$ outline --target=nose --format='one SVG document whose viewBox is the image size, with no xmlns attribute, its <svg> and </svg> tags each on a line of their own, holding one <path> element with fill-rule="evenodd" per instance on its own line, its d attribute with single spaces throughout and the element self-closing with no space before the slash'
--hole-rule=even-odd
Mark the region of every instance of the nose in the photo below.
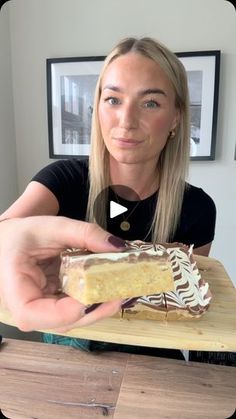
<svg viewBox="0 0 236 419">
<path fill-rule="evenodd" d="M 139 113 L 137 107 L 136 108 L 135 104 L 127 103 L 125 104 L 123 104 L 119 111 L 120 112 L 119 117 L 119 124 L 121 128 L 129 129 L 133 129 L 138 127 L 139 119 Z"/>
</svg>

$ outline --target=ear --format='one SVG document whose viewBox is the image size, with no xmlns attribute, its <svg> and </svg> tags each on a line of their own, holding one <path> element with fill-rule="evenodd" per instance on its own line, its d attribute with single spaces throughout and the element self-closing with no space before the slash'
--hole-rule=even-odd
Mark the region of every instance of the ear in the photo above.
<svg viewBox="0 0 236 419">
<path fill-rule="evenodd" d="M 179 123 L 181 114 L 180 111 L 180 110 L 181 109 L 177 108 L 176 107 L 174 116 L 173 121 L 171 127 L 171 131 L 174 130 L 175 130 Z"/>
</svg>

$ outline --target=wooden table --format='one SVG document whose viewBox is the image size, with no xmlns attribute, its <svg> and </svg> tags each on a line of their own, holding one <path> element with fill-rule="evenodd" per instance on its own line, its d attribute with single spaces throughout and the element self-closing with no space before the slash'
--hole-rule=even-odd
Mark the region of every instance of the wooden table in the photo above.
<svg viewBox="0 0 236 419">
<path fill-rule="evenodd" d="M 161 419 L 165 418 L 192 419 L 226 419 L 232 415 L 236 407 L 236 368 L 210 364 L 195 363 L 169 359 L 110 352 L 98 353 L 85 353 L 71 347 L 8 339 L 4 339 L 0 351 L 0 408 L 5 416 L 15 419 L 38 418 L 36 419 L 67 418 L 94 419 L 106 416 L 116 419 Z"/>
</svg>

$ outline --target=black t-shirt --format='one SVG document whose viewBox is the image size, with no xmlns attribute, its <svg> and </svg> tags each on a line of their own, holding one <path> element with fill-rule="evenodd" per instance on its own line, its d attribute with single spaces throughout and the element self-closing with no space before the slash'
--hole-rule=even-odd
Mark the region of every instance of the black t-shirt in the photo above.
<svg viewBox="0 0 236 419">
<path fill-rule="evenodd" d="M 59 203 L 59 215 L 81 220 L 85 220 L 88 197 L 89 186 L 88 173 L 88 159 L 81 160 L 77 159 L 70 159 L 66 160 L 59 160 L 50 164 L 37 173 L 32 180 L 39 182 L 47 187 L 56 197 Z M 185 191 L 179 224 L 174 236 L 171 241 L 176 241 L 188 244 L 194 244 L 195 247 L 199 247 L 211 242 L 214 238 L 216 214 L 216 208 L 214 203 L 210 196 L 201 189 L 189 184 Z M 111 233 L 125 239 L 130 240 L 138 239 L 140 240 L 151 241 L 151 234 L 148 234 L 152 221 L 157 199 L 158 199 L 158 192 L 143 200 L 137 206 L 137 202 L 132 202 L 119 197 L 119 203 L 128 208 L 127 214 L 131 214 L 129 219 L 130 225 L 130 230 L 125 232 L 120 229 L 120 222 L 125 218 L 123 214 L 113 218 L 108 217 L 108 223 L 107 230 Z M 114 193 L 111 188 L 109 191 L 109 199 L 117 201 Z"/>
<path fill-rule="evenodd" d="M 89 189 L 88 172 L 88 159 L 83 160 L 75 159 L 70 159 L 66 160 L 59 160 L 51 164 L 44 168 L 34 176 L 32 180 L 39 182 L 47 187 L 57 198 L 59 205 L 59 215 L 81 220 L 85 220 Z M 191 185 L 185 191 L 179 225 L 172 241 L 176 241 L 188 244 L 194 244 L 197 248 L 212 241 L 214 237 L 216 210 L 213 200 L 201 189 Z M 139 240 L 151 241 L 151 235 L 147 234 L 150 228 L 158 196 L 158 192 L 146 199 L 142 200 L 136 208 L 137 202 L 128 201 L 119 197 L 119 203 L 128 208 L 127 214 L 131 214 L 129 220 L 131 227 L 129 231 L 125 232 L 120 229 L 120 223 L 123 219 L 121 215 L 112 219 L 108 218 L 108 225 L 107 230 L 111 233 L 128 240 L 141 239 Z M 92 341 L 48 334 L 44 334 L 44 341 L 50 343 L 64 344 L 73 346 L 82 350 L 95 351 L 113 351 L 126 352 L 145 355 L 164 357 L 179 358 L 183 359 L 181 352 L 177 350 L 156 348 Z M 109 199 L 118 201 L 112 189 L 109 189 Z"/>
</svg>

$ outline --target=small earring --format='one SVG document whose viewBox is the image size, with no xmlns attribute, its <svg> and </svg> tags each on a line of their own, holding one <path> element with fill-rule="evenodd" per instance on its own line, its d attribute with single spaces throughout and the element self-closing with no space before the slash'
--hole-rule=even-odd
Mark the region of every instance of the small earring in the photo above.
<svg viewBox="0 0 236 419">
<path fill-rule="evenodd" d="M 175 137 L 176 133 L 174 130 L 171 130 L 169 133 L 169 137 L 167 138 L 171 139 Z"/>
</svg>

